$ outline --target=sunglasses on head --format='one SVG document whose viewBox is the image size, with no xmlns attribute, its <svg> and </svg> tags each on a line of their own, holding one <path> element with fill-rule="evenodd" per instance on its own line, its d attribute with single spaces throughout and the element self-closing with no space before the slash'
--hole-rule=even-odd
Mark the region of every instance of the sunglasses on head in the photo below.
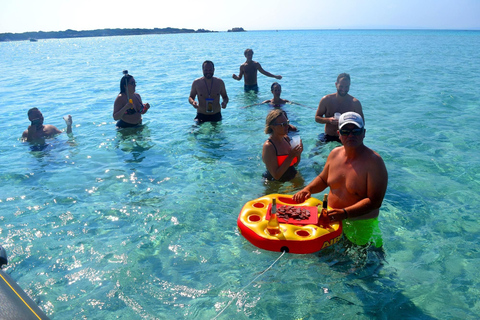
<svg viewBox="0 0 480 320">
<path fill-rule="evenodd" d="M 360 135 L 364 132 L 364 128 L 358 128 L 350 130 L 346 129 L 340 129 L 339 131 L 340 135 L 347 136 L 351 133 L 356 136 Z"/>
</svg>

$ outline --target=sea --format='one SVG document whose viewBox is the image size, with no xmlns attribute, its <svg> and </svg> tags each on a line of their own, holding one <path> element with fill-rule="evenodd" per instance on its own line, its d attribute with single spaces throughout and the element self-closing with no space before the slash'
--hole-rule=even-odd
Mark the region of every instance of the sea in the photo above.
<svg viewBox="0 0 480 320">
<path fill-rule="evenodd" d="M 0 107 L 4 117 L 0 139 L 0 243 L 6 250 L 10 261 L 4 269 L 51 319 L 476 319 L 480 318 L 480 197 L 480 58 L 480 31 L 418 30 L 280 30 L 227 33 L 176 34 L 60 39 L 0 43 Z M 315 178 L 322 170 L 328 155 L 339 143 L 319 144 L 319 136 L 325 128 L 313 120 L 321 97 L 334 92 L 337 75 L 344 72 L 351 74 L 350 94 L 361 101 L 366 121 L 365 144 L 383 157 L 390 177 L 379 217 L 385 258 L 359 248 L 346 248 L 340 243 L 313 254 L 302 255 L 267 251 L 255 247 L 240 234 L 236 222 L 244 203 L 268 194 L 294 194 Z M 266 168 L 261 159 L 266 114 L 273 108 L 260 102 L 272 98 L 270 87 L 275 80 L 282 85 L 282 97 L 293 102 L 283 107 L 301 137 L 304 147 L 297 180 L 288 183 L 266 182 L 261 177 Z M 188 102 L 192 81 L 202 76 L 202 61 L 213 60 L 216 76 L 224 80 L 230 101 L 219 124 L 194 124 L 196 111 Z M 124 69 L 134 76 L 143 101 L 151 105 L 141 128 L 117 130 L 111 113 Z M 39 147 L 21 141 L 22 132 L 28 128 L 27 110 L 39 107 L 47 123 L 65 130 L 64 115 L 73 115 L 73 134 L 62 133 Z M 243 92 L 243 81 L 234 80 L 247 48 L 254 49 L 254 58 L 266 71 L 284 76 L 281 81 L 258 74 L 259 92 Z M 313 196 L 322 199 L 323 192 Z"/>
</svg>

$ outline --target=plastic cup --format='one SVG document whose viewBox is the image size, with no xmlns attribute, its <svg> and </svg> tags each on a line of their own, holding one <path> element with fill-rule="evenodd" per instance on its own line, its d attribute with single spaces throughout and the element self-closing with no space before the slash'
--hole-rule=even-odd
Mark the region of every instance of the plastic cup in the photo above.
<svg viewBox="0 0 480 320">
<path fill-rule="evenodd" d="M 300 142 L 301 140 L 299 135 L 296 135 L 291 137 L 291 144 L 292 148 L 294 148 L 298 145 L 300 145 Z"/>
<path fill-rule="evenodd" d="M 334 112 L 334 117 L 336 120 L 340 120 L 339 119 L 341 115 L 341 113 L 337 112 L 335 114 Z"/>
</svg>

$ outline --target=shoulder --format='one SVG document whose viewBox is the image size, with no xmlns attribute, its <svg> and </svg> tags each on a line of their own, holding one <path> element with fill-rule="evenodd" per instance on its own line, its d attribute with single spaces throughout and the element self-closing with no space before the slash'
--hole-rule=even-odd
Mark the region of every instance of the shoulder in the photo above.
<svg viewBox="0 0 480 320">
<path fill-rule="evenodd" d="M 321 98 L 321 103 L 322 101 L 324 102 L 328 102 L 334 99 L 335 97 L 335 93 L 330 94 L 326 95 Z"/>
</svg>

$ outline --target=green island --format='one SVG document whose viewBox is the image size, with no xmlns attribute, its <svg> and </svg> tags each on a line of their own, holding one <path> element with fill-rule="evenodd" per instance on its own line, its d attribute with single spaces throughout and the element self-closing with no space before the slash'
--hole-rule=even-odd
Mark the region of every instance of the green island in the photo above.
<svg viewBox="0 0 480 320">
<path fill-rule="evenodd" d="M 47 32 L 41 31 L 35 32 L 13 33 L 0 33 L 0 42 L 11 41 L 35 41 L 39 39 L 50 39 L 69 38 L 92 37 L 122 36 L 137 35 L 160 34 L 194 33 L 203 33 L 218 32 L 202 29 L 195 30 L 193 29 L 181 29 L 168 27 L 166 28 L 142 29 L 103 29 L 79 31 L 69 29 L 64 31 L 55 31 Z"/>
</svg>

